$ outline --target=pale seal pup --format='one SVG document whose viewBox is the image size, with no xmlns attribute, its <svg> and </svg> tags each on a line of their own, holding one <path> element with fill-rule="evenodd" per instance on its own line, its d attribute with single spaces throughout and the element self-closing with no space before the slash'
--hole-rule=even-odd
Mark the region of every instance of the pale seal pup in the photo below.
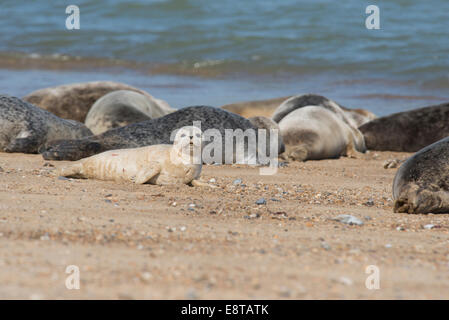
<svg viewBox="0 0 449 320">
<path fill-rule="evenodd" d="M 6 95 L 0 95 L 0 151 L 10 152 L 31 153 L 37 153 L 40 146 L 44 145 L 47 141 L 59 139 L 74 139 L 92 135 L 91 131 L 81 123 L 71 120 L 62 119 L 52 114 L 18 98 Z"/>
<path fill-rule="evenodd" d="M 449 136 L 449 103 L 443 103 L 443 104 L 421 108 L 409 111 L 401 112 L 373 120 L 359 127 L 359 129 L 365 137 L 366 145 L 369 150 L 408 152 L 415 152 L 439 140 Z"/>
<path fill-rule="evenodd" d="M 175 110 L 163 104 L 160 104 L 158 100 L 134 91 L 126 90 L 119 90 L 108 93 L 96 101 L 90 109 L 86 117 L 85 124 L 94 134 L 99 134 L 111 129 L 128 125 L 129 124 L 160 117 L 175 111 Z"/>
<path fill-rule="evenodd" d="M 360 157 L 360 153 L 366 152 L 366 150 L 362 134 L 355 128 L 341 119 L 336 113 L 319 106 L 306 106 L 288 113 L 279 123 L 280 128 L 286 151 L 282 156 L 287 160 L 291 159 L 301 161 L 334 158 L 344 155 L 354 157 Z"/>
<path fill-rule="evenodd" d="M 323 96 L 314 94 L 304 94 L 302 95 L 295 95 L 281 103 L 277 109 L 274 112 L 272 116 L 273 121 L 279 123 L 286 115 L 295 110 L 307 106 L 320 106 L 334 112 L 345 122 L 356 128 L 363 124 L 377 117 L 371 112 L 363 109 L 350 109 L 340 105 L 334 101 Z"/>
<path fill-rule="evenodd" d="M 88 137 L 84 139 L 57 141 L 50 143 L 39 151 L 45 159 L 52 160 L 76 160 L 90 156 L 104 151 L 116 149 L 133 148 L 157 144 L 169 144 L 173 142 L 170 140 L 171 132 L 185 126 L 192 126 L 196 120 L 201 124 L 201 130 L 206 134 L 208 129 L 216 129 L 225 138 L 225 129 L 232 130 L 240 129 L 244 131 L 251 129 L 257 133 L 257 129 L 249 120 L 230 112 L 217 108 L 206 106 L 194 106 L 184 108 L 159 118 L 149 120 L 110 130 L 99 135 Z M 225 143 L 224 139 L 220 143 Z"/>
<path fill-rule="evenodd" d="M 417 213 L 449 213 L 449 137 L 447 137 L 422 149 L 403 163 L 396 173 L 393 183 L 394 212 Z"/>
<path fill-rule="evenodd" d="M 146 92 L 140 89 L 121 83 L 109 81 L 96 81 L 92 82 L 74 83 L 36 90 L 22 98 L 27 101 L 60 117 L 66 119 L 72 119 L 83 123 L 87 114 L 92 105 L 101 97 L 110 92 L 120 90 L 129 90 L 137 92 L 147 96 L 152 99 L 155 99 Z M 169 107 L 169 106 L 164 100 L 156 99 L 159 103 Z"/>
<path fill-rule="evenodd" d="M 173 145 L 164 144 L 160 145 L 155 145 L 132 149 L 123 149 L 107 151 L 75 162 L 58 170 L 57 174 L 65 177 L 93 179 L 122 182 L 133 182 L 137 184 L 151 184 L 164 185 L 187 184 L 195 186 L 206 186 L 207 184 L 198 181 L 202 169 L 201 152 L 201 130 L 195 127 L 191 126 L 179 129 L 176 134 L 175 140 Z"/>
</svg>

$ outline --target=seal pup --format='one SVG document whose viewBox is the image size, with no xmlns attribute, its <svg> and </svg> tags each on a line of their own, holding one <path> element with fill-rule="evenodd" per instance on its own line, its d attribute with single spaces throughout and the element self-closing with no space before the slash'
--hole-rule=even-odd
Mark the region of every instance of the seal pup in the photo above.
<svg viewBox="0 0 449 320">
<path fill-rule="evenodd" d="M 366 151 L 362 134 L 358 130 L 342 120 L 336 113 L 319 106 L 306 106 L 291 112 L 282 119 L 279 124 L 283 140 L 285 144 L 285 153 L 281 156 L 287 160 L 291 159 L 301 161 L 334 158 L 344 155 L 352 157 L 364 157 L 360 154 Z"/>
<path fill-rule="evenodd" d="M 132 149 L 127 149 L 111 150 L 77 161 L 67 167 L 63 167 L 57 171 L 58 175 L 66 177 L 103 180 L 121 182 L 127 181 L 137 184 L 147 184 L 166 185 L 187 184 L 195 186 L 210 186 L 206 184 L 198 181 L 202 169 L 201 152 L 201 130 L 192 126 L 188 126 L 182 128 L 177 131 L 173 145 L 161 144 Z"/>
<path fill-rule="evenodd" d="M 0 95 L 0 151 L 10 152 L 31 153 L 37 153 L 40 146 L 44 145 L 47 141 L 59 139 L 74 139 L 92 135 L 91 131 L 81 123 L 71 120 L 62 119 L 52 114 L 18 98 L 6 95 Z"/>
<path fill-rule="evenodd" d="M 96 101 L 90 109 L 86 117 L 85 124 L 94 134 L 100 134 L 110 129 L 125 126 L 129 124 L 160 117 L 175 111 L 175 110 L 163 104 L 160 104 L 158 100 L 134 91 L 126 90 L 118 90 L 106 94 Z"/>
<path fill-rule="evenodd" d="M 303 95 L 296 95 L 284 101 L 275 111 L 272 116 L 273 121 L 279 123 L 286 115 L 295 110 L 307 106 L 320 106 L 330 110 L 337 114 L 344 122 L 356 128 L 362 124 L 363 124 L 377 117 L 369 111 L 362 109 L 350 109 L 342 106 L 332 100 L 320 95 L 312 94 L 305 94 Z"/>
<path fill-rule="evenodd" d="M 215 129 L 222 137 L 226 137 L 225 130 L 233 130 L 240 129 L 243 131 L 250 129 L 254 130 L 257 135 L 257 128 L 248 120 L 236 114 L 217 108 L 206 106 L 194 106 L 184 108 L 159 118 L 154 119 L 132 124 L 107 131 L 99 135 L 95 135 L 84 139 L 54 141 L 41 148 L 40 152 L 45 159 L 50 160 L 78 160 L 104 151 L 116 149 L 134 148 L 151 145 L 160 144 L 171 144 L 170 136 L 173 131 L 182 127 L 191 125 L 198 121 L 204 134 L 206 134 L 208 129 Z M 225 139 L 220 142 L 224 149 Z"/>
<path fill-rule="evenodd" d="M 394 178 L 393 184 L 394 212 L 407 213 L 449 213 L 449 137 L 447 137 L 422 149 L 404 162 L 398 170 Z"/>
<path fill-rule="evenodd" d="M 391 115 L 375 119 L 359 127 L 365 138 L 366 145 L 369 150 L 406 152 L 415 152 L 439 140 L 449 136 L 449 103 L 444 103 L 438 105 L 421 108 L 403 112 L 395 113 Z"/>
<path fill-rule="evenodd" d="M 60 117 L 66 119 L 72 119 L 83 123 L 87 114 L 92 105 L 101 97 L 110 92 L 120 90 L 129 90 L 137 92 L 147 96 L 152 99 L 155 99 L 145 91 L 128 85 L 123 83 L 108 81 L 96 81 L 92 82 L 75 83 L 63 85 L 37 90 L 23 97 L 23 100 L 27 101 Z M 156 99 L 159 104 L 164 105 L 169 108 L 169 106 L 164 100 Z"/>
</svg>

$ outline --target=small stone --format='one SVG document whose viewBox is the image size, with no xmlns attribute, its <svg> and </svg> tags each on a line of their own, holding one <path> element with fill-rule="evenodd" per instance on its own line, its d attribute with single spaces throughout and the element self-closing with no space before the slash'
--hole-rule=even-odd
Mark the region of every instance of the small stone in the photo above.
<svg viewBox="0 0 449 320">
<path fill-rule="evenodd" d="M 364 203 L 364 205 L 369 206 L 374 206 L 374 202 L 373 199 L 369 199 L 368 201 Z"/>
<path fill-rule="evenodd" d="M 387 244 L 386 243 L 385 248 L 392 248 L 392 245 L 391 244 Z"/>
<path fill-rule="evenodd" d="M 427 224 L 423 226 L 424 229 L 428 229 L 429 230 L 434 228 L 436 226 L 433 224 Z"/>
<path fill-rule="evenodd" d="M 354 283 L 353 282 L 350 278 L 342 276 L 342 277 L 339 278 L 338 281 L 339 282 L 344 285 L 349 286 L 350 286 Z"/>
<path fill-rule="evenodd" d="M 50 239 L 49 235 L 50 234 L 46 233 L 40 237 L 40 240 L 45 241 L 51 240 Z"/>
<path fill-rule="evenodd" d="M 239 185 L 243 182 L 242 181 L 241 179 L 237 179 L 233 181 L 233 185 Z"/>
<path fill-rule="evenodd" d="M 321 247 L 327 251 L 331 249 L 331 247 L 327 242 L 323 241 L 321 243 Z"/>
<path fill-rule="evenodd" d="M 256 203 L 258 205 L 262 205 L 266 204 L 266 200 L 263 198 L 261 198 L 257 200 Z"/>
<path fill-rule="evenodd" d="M 69 180 L 69 178 L 61 176 L 60 177 L 59 175 L 58 180 Z"/>
<path fill-rule="evenodd" d="M 184 232 L 186 229 L 186 227 L 185 226 L 181 226 L 180 229 L 180 231 Z"/>
<path fill-rule="evenodd" d="M 214 178 L 212 178 L 208 181 L 211 183 L 215 183 L 216 181 L 216 179 Z"/>
<path fill-rule="evenodd" d="M 395 229 L 398 231 L 404 231 L 405 229 L 406 228 L 400 226 Z"/>
<path fill-rule="evenodd" d="M 352 225 L 359 225 L 359 226 L 363 225 L 363 221 L 351 215 L 338 215 L 334 220 L 338 221 L 345 224 Z"/>
</svg>

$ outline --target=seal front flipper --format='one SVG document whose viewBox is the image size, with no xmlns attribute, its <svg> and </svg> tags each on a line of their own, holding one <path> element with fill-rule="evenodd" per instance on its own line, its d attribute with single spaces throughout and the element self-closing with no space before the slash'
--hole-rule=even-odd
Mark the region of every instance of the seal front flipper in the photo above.
<svg viewBox="0 0 449 320">
<path fill-rule="evenodd" d="M 190 185 L 196 187 L 204 187 L 217 188 L 216 186 L 203 182 L 200 181 L 195 179 L 190 182 Z"/>
<path fill-rule="evenodd" d="M 40 143 L 37 137 L 38 136 L 28 136 L 30 137 L 23 138 L 19 138 L 13 139 L 5 149 L 4 151 L 6 152 L 15 153 L 37 153 Z"/>
<path fill-rule="evenodd" d="M 148 167 L 145 168 L 140 170 L 131 180 L 136 184 L 144 184 L 148 182 L 153 178 L 158 175 L 161 171 L 161 166 L 158 162 L 152 161 L 151 161 Z"/>
</svg>

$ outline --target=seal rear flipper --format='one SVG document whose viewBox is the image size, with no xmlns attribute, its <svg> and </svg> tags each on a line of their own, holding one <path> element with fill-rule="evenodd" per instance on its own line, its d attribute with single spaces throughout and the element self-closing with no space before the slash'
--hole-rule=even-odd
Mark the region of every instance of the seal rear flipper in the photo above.
<svg viewBox="0 0 449 320">
<path fill-rule="evenodd" d="M 39 143 L 39 142 L 36 136 L 29 136 L 31 137 L 23 138 L 17 138 L 12 140 L 9 144 L 4 150 L 5 152 L 16 153 L 38 153 Z"/>
<path fill-rule="evenodd" d="M 39 150 L 45 160 L 70 160 L 72 161 L 77 160 L 91 156 L 107 150 L 100 142 L 88 140 L 56 140 L 58 141 L 53 141 L 49 144 L 42 147 Z"/>
</svg>

